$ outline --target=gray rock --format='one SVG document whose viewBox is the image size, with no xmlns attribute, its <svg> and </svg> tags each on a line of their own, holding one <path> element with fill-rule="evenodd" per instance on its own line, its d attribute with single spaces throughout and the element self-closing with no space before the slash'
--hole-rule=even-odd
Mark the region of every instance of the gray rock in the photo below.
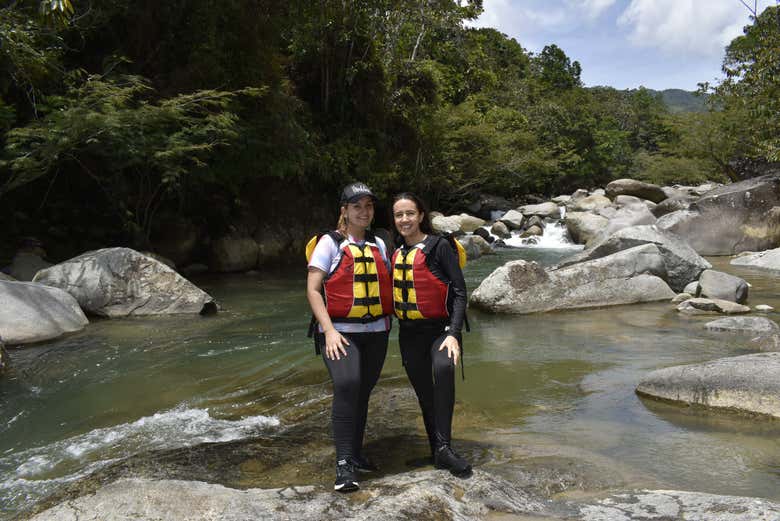
<svg viewBox="0 0 780 521">
<path fill-rule="evenodd" d="M 765 352 L 771 352 L 780 351 L 780 333 L 775 332 L 760 335 L 752 339 L 751 340 L 751 347 L 754 349 Z"/>
<path fill-rule="evenodd" d="M 6 273 L 0 272 L 0 281 L 16 281 L 16 279 Z"/>
<path fill-rule="evenodd" d="M 489 220 L 493 219 L 492 214 L 495 212 L 505 212 L 513 207 L 513 203 L 502 197 L 489 194 L 480 194 L 477 199 L 471 204 L 467 208 L 470 213 L 480 218 Z"/>
<path fill-rule="evenodd" d="M 571 257 L 559 266 L 563 267 L 602 257 L 644 244 L 655 244 L 663 256 L 666 269 L 666 280 L 670 287 L 676 291 L 686 291 L 693 294 L 686 286 L 692 281 L 697 280 L 702 272 L 712 267 L 710 263 L 703 258 L 681 239 L 652 225 L 644 225 L 625 228 L 617 231 L 607 238 L 597 242 L 581 253 Z"/>
<path fill-rule="evenodd" d="M 485 254 L 490 254 L 492 251 L 490 244 L 483 238 L 477 235 L 466 235 L 458 238 L 458 240 L 463 245 L 467 255 L 467 259 L 470 261 L 478 258 Z"/>
<path fill-rule="evenodd" d="M 524 217 L 522 213 L 521 213 L 516 210 L 508 210 L 499 220 L 505 224 L 510 230 L 521 229 L 523 224 Z"/>
<path fill-rule="evenodd" d="M 258 263 L 258 258 L 260 249 L 258 244 L 252 237 L 242 236 L 227 236 L 218 239 L 212 242 L 209 254 L 209 264 L 211 271 L 220 272 L 234 272 L 247 271 L 256 267 Z"/>
<path fill-rule="evenodd" d="M 712 331 L 721 331 L 743 333 L 757 334 L 762 335 L 780 332 L 780 327 L 773 321 L 764 317 L 726 317 L 709 322 L 705 324 L 705 328 Z"/>
<path fill-rule="evenodd" d="M 591 195 L 597 195 L 606 196 L 606 192 L 605 189 L 601 188 L 597 188 L 599 189 L 596 189 L 591 192 Z"/>
<path fill-rule="evenodd" d="M 584 189 L 577 189 L 571 196 L 571 200 L 574 201 L 585 198 L 589 195 L 588 191 Z"/>
<path fill-rule="evenodd" d="M 321 487 L 299 486 L 280 489 L 257 489 L 239 490 L 205 482 L 130 478 L 120 479 L 101 488 L 96 493 L 61 503 L 31 518 L 35 521 L 140 520 L 237 521 L 264 519 L 303 521 L 339 518 L 361 521 L 436 519 L 463 521 L 483 518 L 488 512 L 496 510 L 509 513 L 547 515 L 552 513 L 550 502 L 530 495 L 518 486 L 479 469 L 466 482 L 443 472 L 429 470 L 396 474 L 362 483 L 367 490 L 350 495 L 339 495 Z"/>
<path fill-rule="evenodd" d="M 673 298 L 671 302 L 677 304 L 678 304 L 695 297 L 687 292 L 683 292 L 678 294 Z"/>
<path fill-rule="evenodd" d="M 763 305 L 758 305 L 754 307 L 755 310 L 761 312 L 771 312 L 775 310 L 773 309 L 776 309 L 771 306 L 762 304 Z"/>
<path fill-rule="evenodd" d="M 544 227 L 544 221 L 541 217 L 537 216 L 532 216 L 526 220 L 523 227 L 526 230 L 535 226 L 541 229 L 545 228 Z"/>
<path fill-rule="evenodd" d="M 602 195 L 590 195 L 590 196 L 577 200 L 569 206 L 572 211 L 595 211 L 610 206 L 612 203 L 610 199 Z"/>
<path fill-rule="evenodd" d="M 697 298 L 692 298 L 681 303 L 676 309 L 680 312 L 690 314 L 741 314 L 750 312 L 750 308 L 746 306 L 729 301 L 719 299 Z"/>
<path fill-rule="evenodd" d="M 178 313 L 211 313 L 218 309 L 213 298 L 171 269 L 158 261 L 127 248 L 108 248 L 86 253 L 42 271 L 36 277 L 36 282 L 63 289 L 75 297 L 82 309 L 92 314 L 109 317 L 116 317 L 132 315 L 152 315 Z"/>
<path fill-rule="evenodd" d="M 509 262 L 489 275 L 472 294 L 471 303 L 476 306 L 494 312 L 522 314 L 563 309 L 595 307 L 654 301 L 667 301 L 674 297 L 674 293 L 662 279 L 665 274 L 664 260 L 656 245 L 646 244 L 605 257 L 547 272 L 538 264 L 521 260 Z"/>
<path fill-rule="evenodd" d="M 657 218 L 675 211 L 683 210 L 687 210 L 690 206 L 698 197 L 685 195 L 683 196 L 671 197 L 657 204 L 651 211 Z"/>
<path fill-rule="evenodd" d="M 571 518 L 585 521 L 664 521 L 679 520 L 702 521 L 767 521 L 780 519 L 780 504 L 757 498 L 715 495 L 696 492 L 661 490 L 642 490 L 616 494 L 580 507 L 578 514 Z"/>
<path fill-rule="evenodd" d="M 432 228 L 438 233 L 452 233 L 461 231 L 461 216 L 443 216 L 437 215 L 432 217 Z"/>
<path fill-rule="evenodd" d="M 460 219 L 460 230 L 469 234 L 487 223 L 485 220 L 463 213 L 459 215 Z"/>
<path fill-rule="evenodd" d="M 747 301 L 749 290 L 747 283 L 741 278 L 719 271 L 708 269 L 702 272 L 698 282 L 699 284 L 699 295 L 706 297 L 732 301 L 742 304 Z"/>
<path fill-rule="evenodd" d="M 615 197 L 614 202 L 618 207 L 634 205 L 644 204 L 644 200 L 634 196 L 628 195 L 619 195 Z"/>
<path fill-rule="evenodd" d="M 606 227 L 608 220 L 604 217 L 587 212 L 567 212 L 564 221 L 570 236 L 575 243 L 580 244 L 586 244 L 598 236 Z"/>
<path fill-rule="evenodd" d="M 698 296 L 699 290 L 699 285 L 698 280 L 694 280 L 696 281 L 691 282 L 684 287 L 683 292 L 690 294 L 693 296 Z"/>
<path fill-rule="evenodd" d="M 780 353 L 759 353 L 755 354 L 719 359 L 699 364 L 671 367 L 654 371 L 643 378 L 635 391 L 641 395 L 693 405 L 764 415 L 780 418 L 780 381 L 777 377 L 780 372 Z"/>
<path fill-rule="evenodd" d="M 554 197 L 550 200 L 555 203 L 561 205 L 562 204 L 566 205 L 572 201 L 572 196 L 568 195 L 560 195 L 558 196 Z"/>
<path fill-rule="evenodd" d="M 512 236 L 507 226 L 501 221 L 496 221 L 492 226 L 490 232 L 495 235 L 501 238 L 507 238 Z M 478 229 L 482 230 L 485 228 L 480 228 Z"/>
<path fill-rule="evenodd" d="M 736 266 L 742 266 L 777 272 L 780 272 L 780 247 L 775 249 L 758 252 L 745 252 L 730 261 L 730 264 Z"/>
<path fill-rule="evenodd" d="M 79 331 L 89 323 L 75 298 L 61 289 L 29 282 L 18 282 L 0 281 L 0 331 L 4 342 L 9 345 L 27 344 L 56 338 L 67 333 Z"/>
<path fill-rule="evenodd" d="M 533 225 L 524 231 L 519 237 L 524 238 L 530 237 L 539 236 L 543 235 L 543 229 L 537 225 Z"/>
<path fill-rule="evenodd" d="M 667 198 L 662 188 L 656 185 L 632 179 L 621 179 L 610 182 L 605 189 L 607 197 L 614 200 L 618 195 L 628 195 L 652 201 L 652 202 L 659 203 Z"/>
<path fill-rule="evenodd" d="M 547 202 L 539 204 L 522 206 L 516 209 L 526 217 L 535 215 L 542 217 L 552 217 L 556 218 L 560 217 L 560 210 L 558 204 L 551 202 Z"/>
<path fill-rule="evenodd" d="M 610 219 L 607 225 L 602 232 L 602 237 L 608 237 L 616 231 L 633 226 L 648 225 L 655 224 L 657 220 L 646 206 L 642 205 L 635 205 L 619 208 Z"/>
<path fill-rule="evenodd" d="M 689 210 L 681 210 L 670 213 L 661 217 L 658 223 L 659 227 L 670 230 L 684 239 L 698 252 L 703 255 L 731 255 L 745 251 L 760 251 L 776 247 L 780 242 L 780 175 L 767 175 L 716 188 L 708 192 L 692 204 Z"/>
<path fill-rule="evenodd" d="M 52 264 L 44 260 L 36 253 L 24 251 L 19 251 L 14 257 L 8 271 L 10 276 L 17 281 L 32 281 L 38 271 L 50 267 Z"/>
<path fill-rule="evenodd" d="M 479 228 L 473 232 L 473 234 L 483 238 L 484 239 L 489 243 L 491 243 L 496 240 L 491 234 L 489 231 L 484 228 Z"/>
</svg>

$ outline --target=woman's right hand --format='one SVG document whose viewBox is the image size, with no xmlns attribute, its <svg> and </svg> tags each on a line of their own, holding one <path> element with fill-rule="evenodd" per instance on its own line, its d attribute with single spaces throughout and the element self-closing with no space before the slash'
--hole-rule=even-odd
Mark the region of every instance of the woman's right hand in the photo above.
<svg viewBox="0 0 780 521">
<path fill-rule="evenodd" d="M 335 329 L 330 329 L 325 332 L 325 353 L 328 359 L 333 360 L 340 360 L 341 356 L 347 357 L 347 352 L 345 348 L 349 343 L 345 337 Z"/>
</svg>

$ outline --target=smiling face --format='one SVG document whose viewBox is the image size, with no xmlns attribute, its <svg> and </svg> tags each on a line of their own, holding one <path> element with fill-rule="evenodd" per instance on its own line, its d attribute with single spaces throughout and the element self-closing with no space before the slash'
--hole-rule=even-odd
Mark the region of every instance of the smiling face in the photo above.
<svg viewBox="0 0 780 521">
<path fill-rule="evenodd" d="M 368 196 L 363 196 L 355 202 L 349 203 L 342 207 L 342 211 L 346 218 L 347 225 L 351 230 L 358 231 L 367 229 L 370 225 L 374 217 L 374 202 L 372 198 Z"/>
<path fill-rule="evenodd" d="M 420 228 L 424 215 L 418 208 L 414 201 L 407 199 L 400 199 L 393 204 L 393 214 L 394 224 L 398 232 L 408 244 L 417 243 L 416 239 L 420 239 L 423 234 Z"/>
</svg>

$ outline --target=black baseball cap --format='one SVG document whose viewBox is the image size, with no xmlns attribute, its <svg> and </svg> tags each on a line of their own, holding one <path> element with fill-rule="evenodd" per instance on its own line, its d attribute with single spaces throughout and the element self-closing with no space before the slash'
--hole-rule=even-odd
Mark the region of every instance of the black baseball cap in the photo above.
<svg viewBox="0 0 780 521">
<path fill-rule="evenodd" d="M 340 200 L 341 204 L 353 203 L 365 196 L 369 196 L 376 202 L 378 199 L 366 184 L 358 182 L 346 186 L 342 192 Z"/>
</svg>

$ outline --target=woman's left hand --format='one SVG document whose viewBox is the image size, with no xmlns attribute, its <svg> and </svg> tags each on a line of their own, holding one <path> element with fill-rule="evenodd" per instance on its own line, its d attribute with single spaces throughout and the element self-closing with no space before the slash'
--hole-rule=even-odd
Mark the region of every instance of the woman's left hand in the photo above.
<svg viewBox="0 0 780 521">
<path fill-rule="evenodd" d="M 448 357 L 453 359 L 454 365 L 457 365 L 460 357 L 460 346 L 458 340 L 453 336 L 447 335 L 439 348 L 439 352 L 446 348 L 448 353 Z"/>
</svg>

